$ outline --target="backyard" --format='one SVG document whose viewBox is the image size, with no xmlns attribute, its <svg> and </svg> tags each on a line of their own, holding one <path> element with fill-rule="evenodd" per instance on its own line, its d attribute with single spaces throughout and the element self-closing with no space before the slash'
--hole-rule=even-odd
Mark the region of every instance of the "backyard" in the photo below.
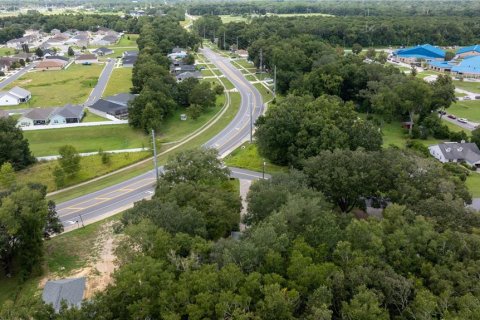
<svg viewBox="0 0 480 320">
<path fill-rule="evenodd" d="M 106 88 L 103 95 L 104 97 L 109 96 L 120 93 L 126 93 L 130 92 L 130 88 L 132 87 L 132 74 L 133 68 L 115 68 L 113 71 Z"/>
<path fill-rule="evenodd" d="M 44 71 L 30 72 L 8 86 L 3 90 L 8 90 L 15 86 L 19 86 L 32 92 L 32 98 L 28 103 L 18 106 L 22 108 L 29 107 L 41 107 L 62 106 L 68 103 L 75 104 L 81 104 L 86 101 L 91 91 L 97 83 L 100 74 L 104 66 L 96 64 L 87 66 L 72 64 L 68 69 L 57 71 Z M 13 107 L 3 107 L 9 109 Z"/>
</svg>

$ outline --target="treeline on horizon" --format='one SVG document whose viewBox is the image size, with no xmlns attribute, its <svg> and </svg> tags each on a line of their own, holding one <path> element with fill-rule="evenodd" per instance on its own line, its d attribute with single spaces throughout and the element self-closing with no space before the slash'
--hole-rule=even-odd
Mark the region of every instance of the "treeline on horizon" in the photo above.
<svg viewBox="0 0 480 320">
<path fill-rule="evenodd" d="M 405 16 L 456 16 L 475 17 L 480 9 L 480 3 L 477 1 L 437 1 L 433 0 L 421 1 L 402 0 L 392 1 L 384 1 L 380 0 L 368 1 L 336 1 L 329 0 L 325 1 L 223 1 L 198 1 L 188 5 L 189 13 L 193 15 L 202 15 L 206 14 L 225 15 L 260 14 L 273 13 L 279 14 L 310 13 L 321 13 L 339 16 L 388 16 L 392 17 Z"/>
</svg>

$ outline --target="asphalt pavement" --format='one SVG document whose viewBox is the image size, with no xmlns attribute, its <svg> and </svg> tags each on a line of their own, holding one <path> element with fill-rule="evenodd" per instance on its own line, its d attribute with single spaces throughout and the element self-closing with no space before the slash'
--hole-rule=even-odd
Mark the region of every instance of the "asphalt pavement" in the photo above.
<svg viewBox="0 0 480 320">
<path fill-rule="evenodd" d="M 35 64 L 34 63 L 30 63 L 29 65 L 18 71 L 17 72 L 6 79 L 0 82 L 0 89 L 4 88 L 5 87 L 13 82 L 25 74 L 33 68 Z"/>
<path fill-rule="evenodd" d="M 60 218 L 65 227 L 71 227 L 77 224 L 91 222 L 99 220 L 132 207 L 135 202 L 149 198 L 154 194 L 155 180 L 154 170 L 148 172 L 115 185 L 57 205 L 57 211 Z M 234 84 L 241 96 L 241 104 L 238 112 L 230 124 L 203 146 L 218 149 L 220 154 L 224 155 L 240 145 L 250 134 L 250 113 L 254 122 L 262 113 L 264 107 L 262 97 L 256 88 L 248 82 L 242 74 L 227 59 L 220 56 L 209 49 L 203 49 L 202 53 Z M 254 180 L 263 178 L 261 173 L 235 168 L 230 168 L 232 177 L 241 179 Z M 101 79 L 104 76 L 106 69 L 102 74 Z M 105 81 L 109 82 L 107 77 Z"/>
<path fill-rule="evenodd" d="M 93 104 L 101 98 L 110 78 L 114 68 L 115 67 L 116 59 L 112 58 L 106 64 L 101 74 L 95 87 L 92 91 L 89 97 L 84 105 L 88 107 L 89 106 Z"/>
</svg>

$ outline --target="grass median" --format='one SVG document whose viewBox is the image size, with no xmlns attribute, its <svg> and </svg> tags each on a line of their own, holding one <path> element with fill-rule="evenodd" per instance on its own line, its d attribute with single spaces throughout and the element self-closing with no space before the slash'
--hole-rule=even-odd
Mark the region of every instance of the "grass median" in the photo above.
<svg viewBox="0 0 480 320">
<path fill-rule="evenodd" d="M 104 97 L 111 96 L 120 93 L 129 93 L 133 85 L 132 82 L 132 76 L 133 68 L 114 68 L 113 71 L 103 94 Z"/>
</svg>

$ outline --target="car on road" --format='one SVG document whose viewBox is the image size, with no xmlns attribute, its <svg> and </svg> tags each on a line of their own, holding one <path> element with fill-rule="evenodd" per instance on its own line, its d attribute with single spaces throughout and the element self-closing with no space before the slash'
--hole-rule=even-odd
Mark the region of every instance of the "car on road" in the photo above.
<svg viewBox="0 0 480 320">
<path fill-rule="evenodd" d="M 451 119 L 456 119 L 456 116 L 451 114 L 447 115 L 447 117 Z"/>
<path fill-rule="evenodd" d="M 466 96 L 462 99 L 465 100 L 471 100 L 471 97 L 467 96 Z"/>
<path fill-rule="evenodd" d="M 463 118 L 458 118 L 457 121 L 463 123 L 467 123 L 468 122 L 467 119 Z"/>
</svg>

